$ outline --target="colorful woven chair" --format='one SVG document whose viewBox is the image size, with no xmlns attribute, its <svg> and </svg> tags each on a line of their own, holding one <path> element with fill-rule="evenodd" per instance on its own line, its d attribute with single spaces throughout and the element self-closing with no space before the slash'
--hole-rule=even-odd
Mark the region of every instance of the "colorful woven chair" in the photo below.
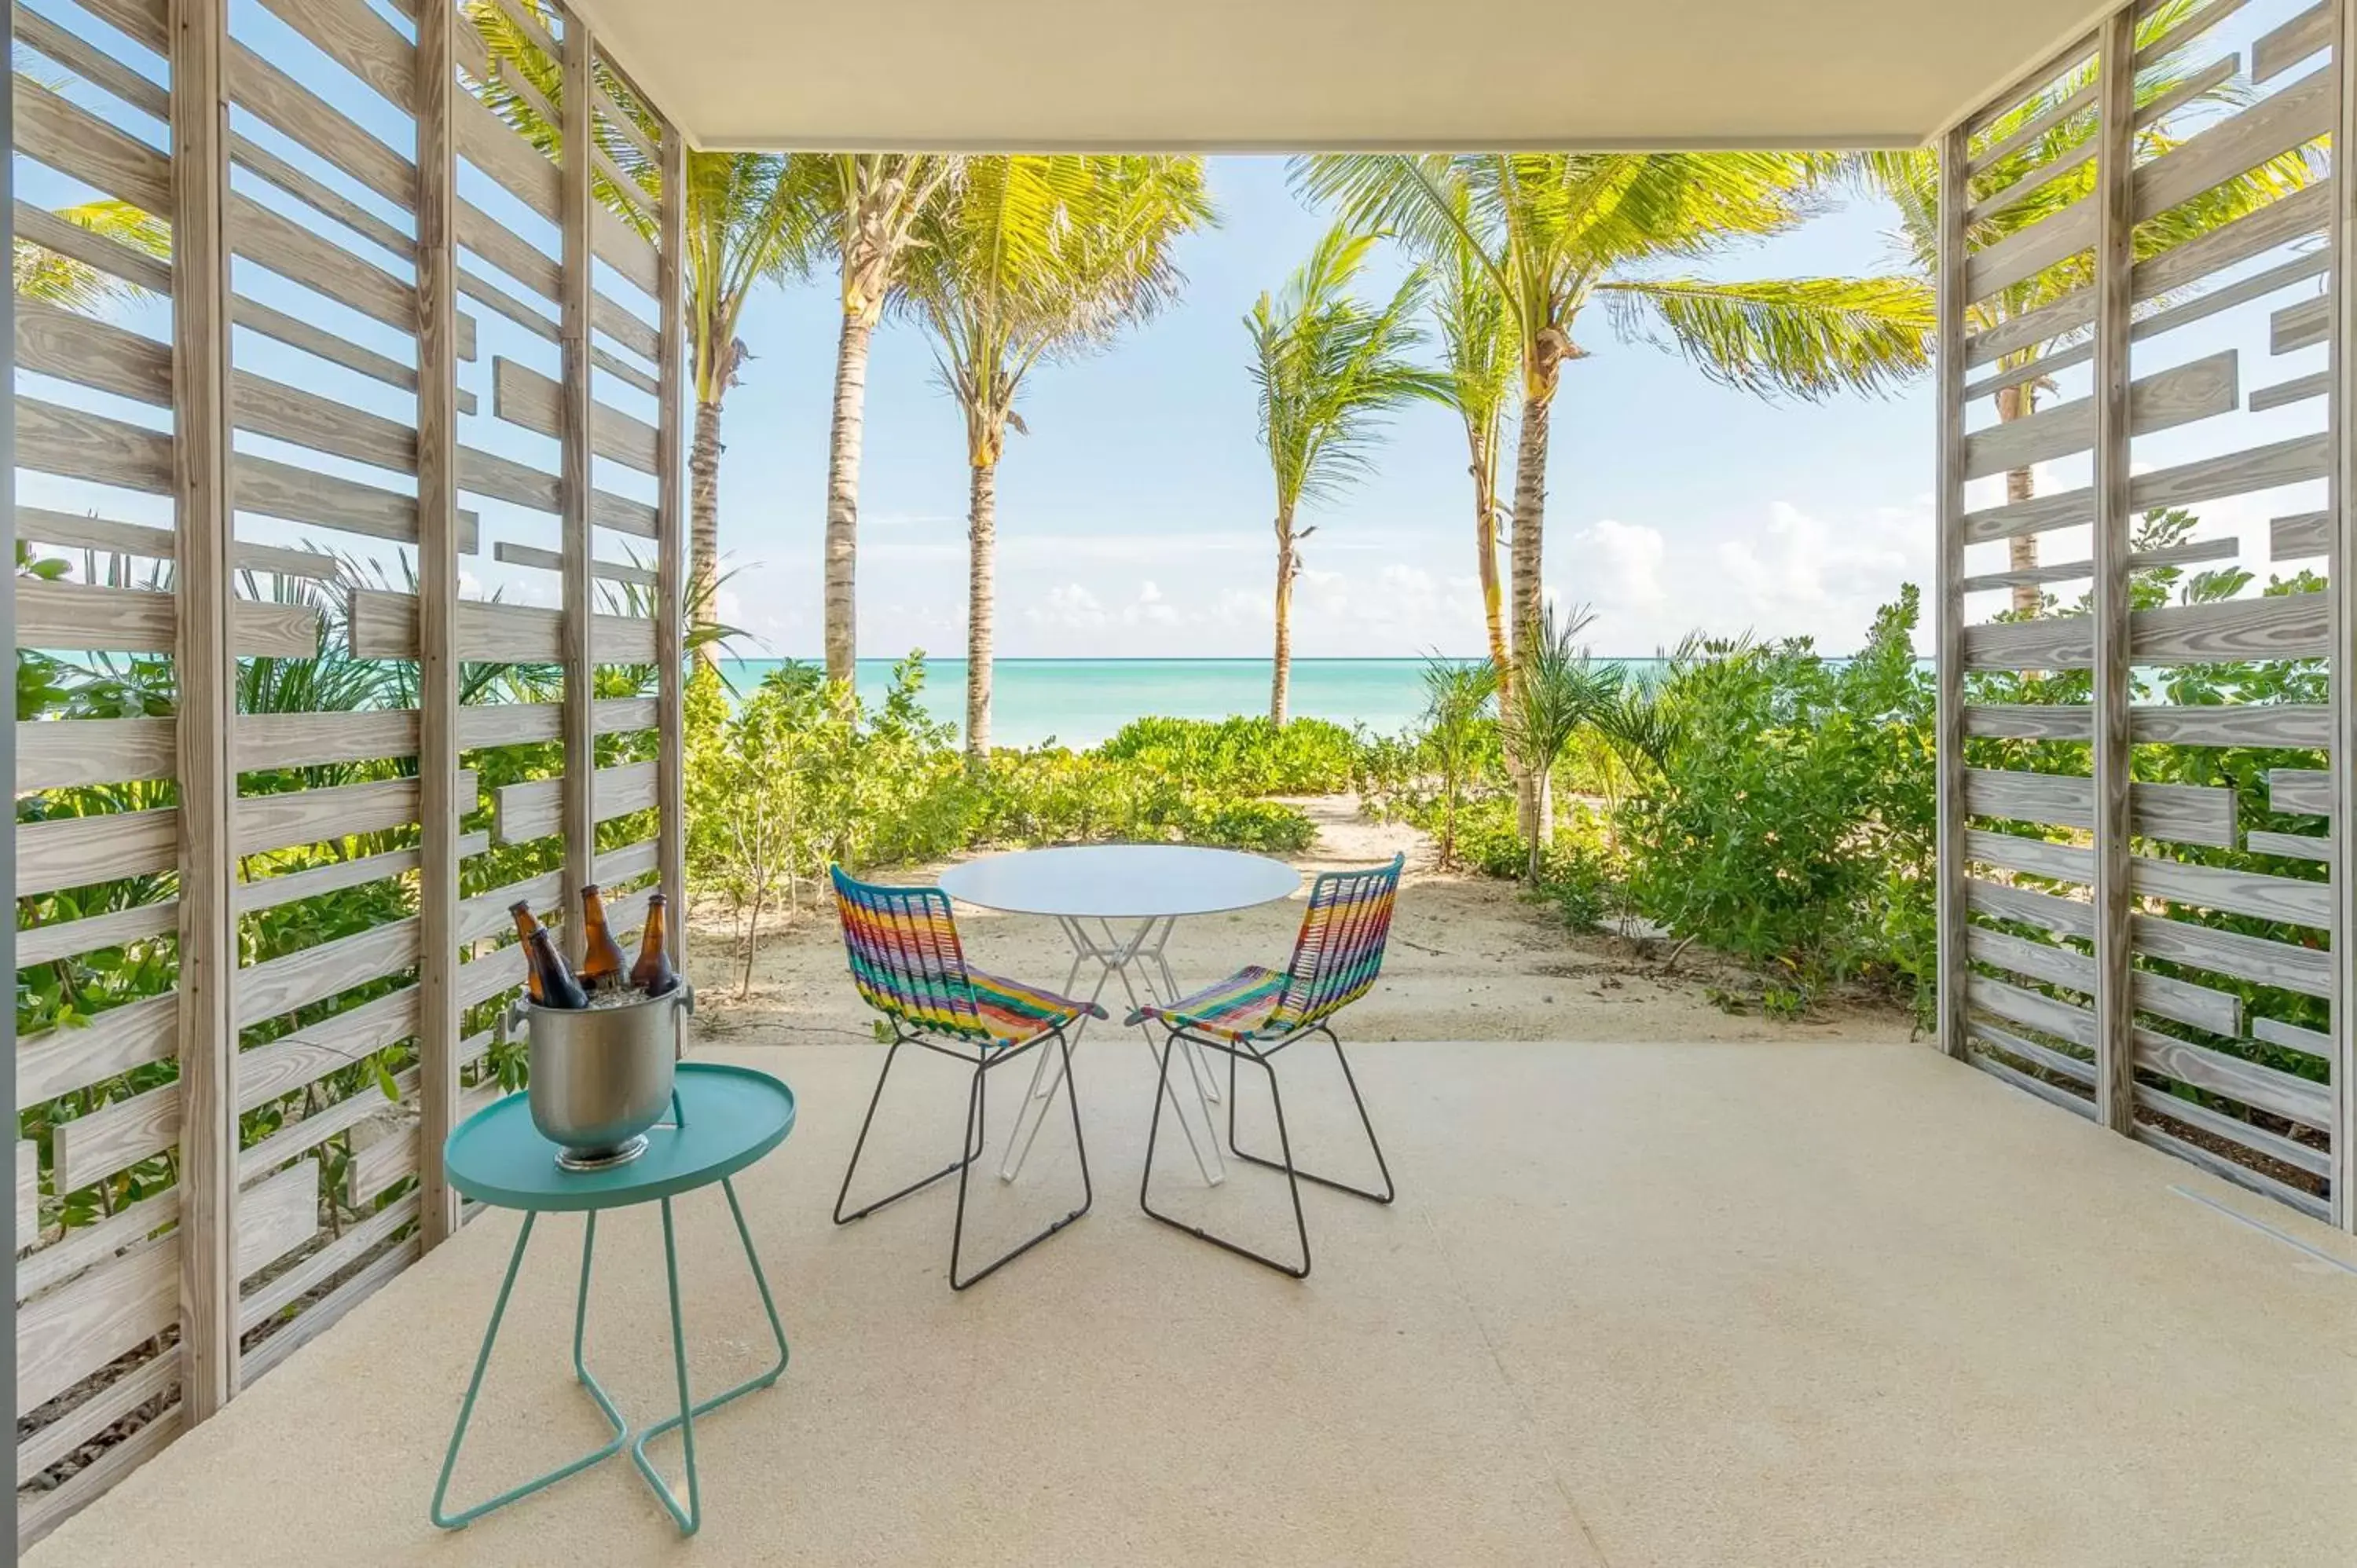
<svg viewBox="0 0 2357 1568">
<path fill-rule="evenodd" d="M 1321 874 L 1316 878 L 1291 961 L 1284 972 L 1252 966 L 1189 996 L 1140 1007 L 1125 1020 L 1132 1026 L 1152 1019 L 1168 1030 L 1140 1189 L 1140 1206 L 1148 1216 L 1297 1279 L 1310 1273 L 1310 1252 L 1299 1187 L 1305 1180 L 1380 1203 L 1393 1202 L 1395 1189 L 1349 1062 L 1328 1020 L 1372 989 L 1382 967 L 1404 855 L 1383 867 Z M 1154 1210 L 1149 1198 L 1155 1149 L 1164 1099 L 1174 1099 L 1169 1068 L 1182 1042 L 1229 1056 L 1227 1140 L 1230 1152 L 1242 1161 L 1285 1172 L 1301 1250 L 1297 1267 Z M 1313 1035 L 1323 1035 L 1332 1045 L 1382 1177 L 1382 1191 L 1370 1190 L 1301 1169 L 1294 1162 L 1275 1062 L 1280 1051 Z M 1249 1059 L 1267 1071 L 1281 1156 L 1273 1160 L 1243 1151 L 1236 1142 L 1236 1062 Z"/>
<path fill-rule="evenodd" d="M 972 969 L 964 961 L 948 897 L 937 888 L 880 886 L 859 883 L 836 867 L 831 869 L 851 972 L 860 996 L 889 1022 L 894 1035 L 834 1208 L 834 1223 L 848 1224 L 954 1174 L 960 1185 L 949 1272 L 952 1289 L 963 1290 L 1087 1213 L 1093 1200 L 1072 1077 L 1067 1028 L 1084 1015 L 1106 1019 L 1104 1009 Z M 987 1075 L 997 1068 L 1052 1043 L 1063 1057 L 1062 1085 L 1070 1105 L 1083 1187 L 1082 1205 L 971 1275 L 960 1276 L 968 1175 L 984 1150 Z M 973 1069 L 962 1159 L 852 1213 L 844 1212 L 852 1183 L 898 1053 L 903 1045 L 914 1045 L 963 1062 Z"/>
</svg>

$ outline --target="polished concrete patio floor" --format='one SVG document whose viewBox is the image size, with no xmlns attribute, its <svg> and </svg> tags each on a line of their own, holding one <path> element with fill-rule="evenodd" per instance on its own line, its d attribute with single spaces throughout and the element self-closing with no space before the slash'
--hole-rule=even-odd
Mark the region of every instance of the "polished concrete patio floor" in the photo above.
<svg viewBox="0 0 2357 1568">
<path fill-rule="evenodd" d="M 953 1191 L 944 1186 L 840 1231 L 826 1217 L 880 1051 L 841 1045 L 725 1053 L 789 1079 L 803 1107 L 795 1136 L 739 1184 L 794 1345 L 783 1380 L 698 1423 L 706 1525 L 685 1544 L 622 1459 L 449 1536 L 428 1526 L 425 1503 L 515 1221 L 489 1214 L 34 1551 L 36 1565 L 708 1563 L 1909 1565 L 2345 1563 L 2357 1536 L 2357 1275 L 2188 1195 L 2200 1194 L 2351 1264 L 2346 1240 L 1913 1046 L 1370 1045 L 1356 1058 L 1403 1193 L 1389 1209 L 1312 1191 L 1313 1276 L 1298 1284 L 1151 1224 L 1135 1208 L 1150 1077 L 1135 1043 L 1092 1043 L 1080 1063 L 1097 1201 L 1090 1217 L 965 1294 L 944 1283 Z M 552 1219 L 535 1240 L 457 1491 L 477 1498 L 603 1434 L 565 1367 L 578 1221 Z M 589 1354 L 635 1419 L 662 1413 L 671 1381 L 655 1217 L 640 1211 L 604 1226 Z M 683 1203 L 692 1350 L 704 1389 L 758 1368 L 765 1330 L 716 1191 Z M 963 1085 L 942 1062 L 888 1121 L 877 1177 L 954 1152 Z M 978 1192 L 976 1233 L 1006 1237 L 1068 1205 L 1077 1173 L 1052 1126 L 1021 1184 Z M 1257 1171 L 1205 1192 L 1180 1148 L 1163 1150 L 1157 1192 L 1278 1241 L 1281 1192 Z M 1306 1157 L 1346 1160 L 1339 1122 L 1306 1109 L 1334 1088 L 1306 1062 L 1293 1089 Z"/>
</svg>

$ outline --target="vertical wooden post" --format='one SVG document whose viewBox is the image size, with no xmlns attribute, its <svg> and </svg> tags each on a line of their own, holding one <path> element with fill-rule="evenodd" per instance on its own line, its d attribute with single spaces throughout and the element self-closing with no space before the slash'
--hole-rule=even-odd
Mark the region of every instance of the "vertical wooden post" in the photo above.
<svg viewBox="0 0 2357 1568">
<path fill-rule="evenodd" d="M 684 392 L 686 333 L 683 263 L 686 201 L 685 145 L 677 128 L 665 120 L 662 128 L 659 354 L 659 477 L 655 646 L 659 662 L 659 883 L 672 910 L 669 927 L 676 964 L 685 972 L 687 938 L 684 855 L 685 816 L 683 664 L 685 496 Z"/>
<path fill-rule="evenodd" d="M 191 1423 L 208 1419 L 235 1393 L 238 1378 L 236 1247 L 236 1034 L 231 999 L 236 953 L 228 830 L 236 790 L 232 755 L 236 669 L 230 639 L 231 577 L 230 264 L 223 223 L 228 188 L 227 0 L 174 0 L 170 39 L 174 328 L 173 400 L 177 528 L 176 565 L 179 878 L 178 1026 L 180 1109 L 179 1225 L 183 1406 Z"/>
<path fill-rule="evenodd" d="M 1937 928 L 1935 969 L 1939 1045 L 1946 1054 L 1961 1058 L 1966 1053 L 1964 984 L 1964 816 L 1962 794 L 1964 755 L 1962 644 L 1964 557 L 1961 524 L 1964 509 L 1964 414 L 1966 245 L 1965 216 L 1970 205 L 1968 178 L 1969 136 L 1960 124 L 1943 136 L 1940 152 L 1936 295 L 1936 418 L 1937 425 L 1935 621 L 1936 633 Z"/>
<path fill-rule="evenodd" d="M 421 859 L 420 887 L 420 1119 L 421 1225 L 424 1245 L 429 1249 L 456 1230 L 459 1206 L 443 1167 L 443 1146 L 457 1118 L 460 1014 L 457 999 L 459 815 L 475 802 L 458 799 L 458 670 L 454 635 L 457 596 L 456 277 L 453 16 L 448 0 L 431 0 L 420 8 L 415 48 L 417 465 Z"/>
<path fill-rule="evenodd" d="M 2119 1133 L 2132 1130 L 2134 1105 L 2134 1009 L 2131 993 L 2129 851 L 2130 735 L 2129 560 L 2131 522 L 2129 393 L 2136 49 L 2133 6 L 2115 9 L 2102 27 L 2097 55 L 2099 92 L 2096 159 L 2093 391 L 2094 406 L 2093 568 L 2093 782 L 2095 1098 L 2096 1120 Z"/>
<path fill-rule="evenodd" d="M 2357 1003 L 2357 858 L 2348 848 L 2357 833 L 2357 705 L 2351 702 L 2348 682 L 2357 676 L 2357 596 L 2346 591 L 2343 575 L 2352 561 L 2351 498 L 2357 495 L 2357 424 L 2350 415 L 2357 388 L 2357 355 L 2351 341 L 2357 316 L 2345 306 L 2349 263 L 2357 251 L 2357 169 L 2350 156 L 2357 147 L 2357 72 L 2350 67 L 2357 43 L 2357 5 L 2341 0 L 2331 43 L 2339 105 L 2332 143 L 2333 205 L 2329 348 L 2331 378 L 2327 413 L 2333 454 L 2328 502 L 2332 532 L 2327 575 L 2332 618 L 2332 657 L 2330 678 L 2335 815 L 2330 838 L 2330 879 L 2333 891 L 2331 1036 L 2334 1125 L 2330 1137 L 2330 1194 L 2334 1223 L 2345 1230 L 2357 1231 L 2357 1039 L 2352 1039 L 2352 1004 Z"/>
<path fill-rule="evenodd" d="M 565 767 L 563 814 L 567 949 L 576 963 L 582 956 L 579 891 L 595 879 L 595 754 L 590 499 L 592 483 L 590 317 L 593 269 L 591 253 L 593 45 L 587 23 L 576 11 L 565 10 L 563 38 L 561 230 L 561 533 L 564 691 L 562 713 Z"/>
</svg>

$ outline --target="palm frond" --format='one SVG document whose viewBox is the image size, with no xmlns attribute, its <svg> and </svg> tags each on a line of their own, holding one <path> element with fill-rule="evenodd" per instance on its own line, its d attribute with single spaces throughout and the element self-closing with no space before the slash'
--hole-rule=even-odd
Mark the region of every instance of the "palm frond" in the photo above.
<svg viewBox="0 0 2357 1568">
<path fill-rule="evenodd" d="M 1599 285 L 1622 332 L 1676 348 L 1709 379 L 1760 395 L 1782 393 L 1812 401 L 1842 390 L 1887 392 L 1928 365 L 1936 328 L 1932 292 L 1920 278 L 1811 278 L 1732 283 L 1676 279 L 1613 282 Z"/>
</svg>

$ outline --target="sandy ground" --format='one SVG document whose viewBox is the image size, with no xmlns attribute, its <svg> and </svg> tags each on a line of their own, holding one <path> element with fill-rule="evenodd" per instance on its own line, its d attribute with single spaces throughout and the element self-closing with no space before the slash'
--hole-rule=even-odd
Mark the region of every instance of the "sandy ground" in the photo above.
<svg viewBox="0 0 2357 1568">
<path fill-rule="evenodd" d="M 1307 873 L 1378 863 L 1405 849 L 1408 863 L 1383 979 L 1372 994 L 1350 1010 L 1348 1034 L 1362 1040 L 1523 1039 L 1652 1041 L 1905 1039 L 1910 1026 L 1902 1011 L 1836 999 L 1797 1023 L 1724 1011 L 1709 998 L 1712 987 L 1756 997 L 1758 982 L 1692 948 L 1664 973 L 1669 944 L 1569 933 L 1548 908 L 1523 900 L 1511 885 L 1436 870 L 1431 841 L 1411 826 L 1362 820 L 1348 796 L 1299 800 L 1319 826 L 1318 840 L 1292 864 Z M 705 1041 L 747 1046 L 872 1037 L 870 1017 L 849 984 L 831 904 L 804 908 L 779 935 L 763 937 L 748 994 L 738 997 L 737 944 L 722 910 L 700 910 L 690 946 Z M 1183 986 L 1205 984 L 1251 962 L 1278 967 L 1288 957 L 1302 909 L 1297 897 L 1250 911 L 1180 922 L 1168 956 Z M 1054 922 L 960 907 L 959 928 L 970 960 L 981 968 L 1052 986 L 1067 973 L 1071 952 Z M 903 867 L 884 879 L 920 884 L 939 869 Z"/>
</svg>

